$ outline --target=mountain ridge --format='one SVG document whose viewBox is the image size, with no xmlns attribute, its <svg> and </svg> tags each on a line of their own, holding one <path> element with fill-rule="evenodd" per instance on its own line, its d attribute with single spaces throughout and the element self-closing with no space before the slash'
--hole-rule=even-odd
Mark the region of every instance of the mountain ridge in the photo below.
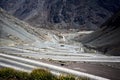
<svg viewBox="0 0 120 80">
<path fill-rule="evenodd" d="M 1 0 L 0 3 L 0 7 L 1 7 L 10 13 L 18 18 L 23 20 L 27 22 L 31 25 L 36 27 L 40 27 L 44 28 L 53 29 L 59 28 L 60 29 L 77 29 L 95 30 L 103 23 L 113 14 L 119 10 L 120 6 L 120 0 L 112 0 L 108 1 L 100 0 L 91 0 L 93 1 L 85 0 L 51 0 L 33 0 L 10 0 L 4 1 L 6 0 Z"/>
</svg>

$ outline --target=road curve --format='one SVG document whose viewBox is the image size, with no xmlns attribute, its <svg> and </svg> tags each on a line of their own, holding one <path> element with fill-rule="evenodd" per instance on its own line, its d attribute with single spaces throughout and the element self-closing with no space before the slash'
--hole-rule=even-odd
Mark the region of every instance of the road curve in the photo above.
<svg viewBox="0 0 120 80">
<path fill-rule="evenodd" d="M 10 54 L 19 55 L 27 57 L 29 57 L 37 59 L 50 59 L 58 61 L 79 61 L 84 62 L 82 61 L 89 62 L 112 62 L 112 63 L 116 62 L 120 63 L 120 56 L 105 56 L 96 54 L 82 53 L 76 54 L 78 53 L 74 54 L 73 53 L 69 53 L 55 52 L 57 53 L 52 52 L 48 51 L 50 52 L 44 52 L 46 51 L 40 52 L 36 52 L 28 50 L 21 49 L 12 47 L 0 47 L 1 51 L 3 48 L 4 52 L 6 50 L 10 52 L 10 53 Z M 11 52 L 9 51 L 13 51 Z"/>
<path fill-rule="evenodd" d="M 13 65 L 14 64 L 10 65 L 11 64 L 10 61 L 11 60 L 18 62 L 18 65 L 21 65 L 22 63 L 22 66 L 25 64 L 25 66 L 27 66 L 31 65 L 30 68 L 34 67 L 32 68 L 34 68 L 35 65 L 38 65 L 35 67 L 39 67 L 38 66 L 41 67 L 49 69 L 50 71 L 54 71 L 57 72 L 55 71 L 62 73 L 66 73 L 78 76 L 89 77 L 90 79 L 101 80 L 109 80 L 109 79 L 101 77 L 86 73 L 77 71 L 71 69 L 65 68 L 58 66 L 53 65 L 41 62 L 34 60 L 29 59 L 16 56 L 6 54 L 0 53 L 0 59 L 1 57 L 0 62 L 0 66 L 8 67 L 12 67 L 16 69 L 17 69 L 21 70 L 19 69 L 25 70 L 25 69 L 26 68 L 22 67 L 17 66 L 15 68 L 16 63 Z M 7 61 L 6 64 L 1 61 L 5 59 L 2 58 L 7 58 L 8 59 L 8 63 Z M 30 71 L 31 70 L 27 70 L 27 68 L 26 71 Z"/>
</svg>

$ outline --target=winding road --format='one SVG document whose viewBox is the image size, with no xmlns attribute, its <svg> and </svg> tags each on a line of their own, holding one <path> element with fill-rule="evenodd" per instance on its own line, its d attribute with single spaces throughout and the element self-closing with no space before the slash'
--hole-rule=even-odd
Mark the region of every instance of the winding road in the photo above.
<svg viewBox="0 0 120 80">
<path fill-rule="evenodd" d="M 48 52 L 43 50 L 42 50 L 38 52 L 33 51 L 25 49 L 18 48 L 14 47 L 7 47 L 3 46 L 5 47 L 0 47 L 1 52 L 2 51 L 6 51 L 6 53 L 0 53 L 0 66 L 5 67 L 15 68 L 16 69 L 28 72 L 30 72 L 35 68 L 44 68 L 49 69 L 52 73 L 56 75 L 60 75 L 60 73 L 65 73 L 72 74 L 78 76 L 83 76 L 88 77 L 92 79 L 99 80 L 109 80 L 107 79 L 115 80 L 119 80 L 119 78 L 117 74 L 120 74 L 120 70 L 118 69 L 114 69 L 104 66 L 97 65 L 85 63 L 84 64 L 82 63 L 70 64 L 67 66 L 63 66 L 59 65 L 59 66 L 52 65 L 48 62 L 49 64 L 40 61 L 34 60 L 37 59 L 51 59 L 57 61 L 67 61 L 86 62 L 95 63 L 93 62 L 99 63 L 103 62 L 120 64 L 120 57 L 111 56 L 107 56 L 99 54 L 80 53 L 73 53 L 75 54 L 68 52 L 70 51 L 66 51 L 63 49 L 58 49 L 62 51 L 58 52 L 54 51 L 54 49 L 53 48 L 49 48 Z M 28 57 L 31 59 L 26 58 L 24 57 Z M 108 73 L 110 71 L 113 73 Z M 97 70 L 98 69 L 100 70 Z M 108 72 L 105 72 L 106 71 Z M 88 74 L 89 73 L 91 74 Z M 100 77 L 101 76 L 103 77 Z M 103 78 L 104 77 L 106 78 Z"/>
<path fill-rule="evenodd" d="M 57 66 L 41 62 L 36 61 L 31 59 L 28 59 L 20 57 L 9 55 L 0 53 L 0 66 L 7 67 L 15 68 L 19 70 L 23 70 L 29 72 L 33 69 L 35 68 L 42 67 L 46 68 L 55 73 L 56 75 L 59 71 L 59 73 L 66 73 L 78 76 L 88 77 L 92 79 L 101 80 L 110 80 L 106 78 L 104 78 L 90 74 L 77 71 L 70 69 Z"/>
</svg>

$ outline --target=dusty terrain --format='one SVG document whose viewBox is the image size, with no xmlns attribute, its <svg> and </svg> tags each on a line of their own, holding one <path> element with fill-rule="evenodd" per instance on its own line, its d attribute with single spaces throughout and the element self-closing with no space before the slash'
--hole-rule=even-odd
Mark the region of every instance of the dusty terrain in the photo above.
<svg viewBox="0 0 120 80">
<path fill-rule="evenodd" d="M 29 69 L 27 62 L 26 64 L 22 64 L 22 63 L 18 61 L 19 62 L 13 63 L 17 60 L 6 57 L 1 55 L 7 55 L 23 57 L 40 61 L 53 64 L 55 65 L 64 67 L 79 71 L 88 73 L 103 77 L 108 78 L 115 80 L 119 79 L 118 74 L 120 73 L 119 66 L 115 66 L 118 65 L 120 62 L 120 58 L 118 55 L 117 57 L 113 56 L 109 56 L 101 54 L 98 52 L 94 50 L 90 50 L 84 47 L 82 43 L 74 41 L 73 40 L 76 36 L 81 35 L 86 35 L 91 33 L 92 31 L 72 32 L 62 31 L 58 31 L 42 29 L 34 28 L 28 24 L 19 20 L 8 14 L 1 9 L 0 10 L 0 33 L 1 31 L 0 40 L 0 55 L 1 59 L 0 63 L 4 64 L 5 65 L 9 65 L 10 68 L 11 66 L 17 69 L 18 69 L 18 67 L 25 69 Z M 27 67 L 24 66 L 27 65 Z M 114 63 L 115 65 L 112 64 Z M 104 61 L 104 65 L 103 63 Z"/>
</svg>

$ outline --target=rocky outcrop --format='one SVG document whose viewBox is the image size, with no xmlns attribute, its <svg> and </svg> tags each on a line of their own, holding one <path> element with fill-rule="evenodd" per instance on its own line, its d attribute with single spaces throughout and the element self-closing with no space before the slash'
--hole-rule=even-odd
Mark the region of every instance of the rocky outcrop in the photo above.
<svg viewBox="0 0 120 80">
<path fill-rule="evenodd" d="M 91 0 L 93 1 L 87 0 L 0 0 L 0 7 L 1 7 L 20 19 L 21 19 L 27 22 L 33 26 L 47 28 L 59 28 L 68 29 L 72 28 L 77 29 L 85 29 L 90 30 L 90 29 L 94 30 L 99 27 L 102 23 L 104 23 L 106 19 L 108 19 L 111 15 L 119 10 L 120 6 L 120 0 Z"/>
<path fill-rule="evenodd" d="M 103 24 L 100 29 L 85 37 L 81 40 L 83 44 L 87 47 L 95 49 L 100 51 L 106 54 L 113 55 L 120 55 L 120 11 L 115 15 L 114 15 Z"/>
</svg>

